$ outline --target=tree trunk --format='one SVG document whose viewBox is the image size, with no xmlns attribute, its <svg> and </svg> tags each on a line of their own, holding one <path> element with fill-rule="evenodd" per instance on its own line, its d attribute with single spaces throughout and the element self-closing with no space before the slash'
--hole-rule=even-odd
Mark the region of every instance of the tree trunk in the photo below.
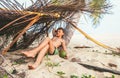
<svg viewBox="0 0 120 78">
<path fill-rule="evenodd" d="M 68 45 L 73 35 L 75 30 L 73 26 L 70 24 L 68 24 L 65 29 L 65 34 L 64 38 L 66 42 L 66 45 Z M 78 23 L 80 19 L 81 14 L 82 13 L 79 12 L 75 13 L 73 16 L 72 14 L 71 21 L 73 21 L 76 26 L 78 26 Z"/>
</svg>

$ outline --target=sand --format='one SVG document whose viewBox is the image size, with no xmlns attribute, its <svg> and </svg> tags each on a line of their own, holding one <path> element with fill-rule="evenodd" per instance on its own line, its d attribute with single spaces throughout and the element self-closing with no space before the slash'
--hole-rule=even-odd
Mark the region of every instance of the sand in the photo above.
<svg viewBox="0 0 120 78">
<path fill-rule="evenodd" d="M 57 55 L 49 55 L 49 56 L 44 58 L 42 62 L 39 66 L 39 67 L 34 70 L 29 70 L 28 68 L 28 64 L 33 63 L 35 59 L 28 58 L 24 58 L 24 56 L 19 52 L 22 50 L 19 50 L 15 52 L 7 53 L 6 57 L 5 55 L 6 60 L 2 66 L 5 66 L 2 68 L 4 68 L 9 72 L 13 72 L 11 71 L 15 68 L 17 71 L 17 73 L 15 74 L 11 74 L 16 78 L 61 78 L 62 75 L 64 77 L 62 78 L 69 78 L 72 76 L 70 75 L 75 75 L 79 77 L 80 78 L 84 75 L 83 74 L 87 75 L 91 75 L 96 78 L 103 78 L 107 77 L 111 78 L 113 74 L 115 77 L 116 78 L 120 78 L 120 75 L 115 74 L 107 72 L 103 72 L 92 70 L 94 69 L 89 69 L 79 64 L 80 63 L 86 64 L 103 68 L 110 69 L 118 71 L 120 70 L 120 56 L 118 55 L 112 54 L 112 52 L 99 46 L 98 46 L 90 41 L 89 41 L 82 36 L 80 35 L 74 35 L 70 43 L 67 48 L 68 49 L 69 57 L 67 60 L 62 58 Z M 96 35 L 98 36 L 93 35 L 94 37 L 95 38 L 101 42 L 102 42 L 113 47 L 119 47 L 120 45 L 120 39 L 117 34 L 115 37 L 108 35 L 103 37 L 102 35 L 100 36 Z M 20 64 L 13 64 L 15 63 L 14 60 L 20 58 L 23 57 L 23 61 L 24 59 L 26 63 Z M 73 48 L 76 46 L 83 46 L 81 45 L 86 45 L 92 47 L 90 48 Z M 64 73 L 63 75 L 58 74 L 57 72 L 61 72 Z M 113 64 L 116 66 L 111 66 L 108 64 Z M 20 77 L 21 76 L 23 77 Z"/>
</svg>

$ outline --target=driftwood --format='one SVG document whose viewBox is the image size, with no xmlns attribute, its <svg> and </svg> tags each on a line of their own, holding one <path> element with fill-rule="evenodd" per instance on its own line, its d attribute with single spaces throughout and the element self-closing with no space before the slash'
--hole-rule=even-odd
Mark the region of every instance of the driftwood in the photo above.
<svg viewBox="0 0 120 78">
<path fill-rule="evenodd" d="M 85 67 L 86 68 L 94 70 L 101 72 L 109 72 L 115 74 L 120 75 L 120 71 L 115 70 L 111 69 L 103 68 L 99 67 L 86 64 L 82 63 L 77 63 Z"/>
<path fill-rule="evenodd" d="M 91 48 L 93 47 L 87 46 L 76 46 L 73 48 Z"/>
</svg>

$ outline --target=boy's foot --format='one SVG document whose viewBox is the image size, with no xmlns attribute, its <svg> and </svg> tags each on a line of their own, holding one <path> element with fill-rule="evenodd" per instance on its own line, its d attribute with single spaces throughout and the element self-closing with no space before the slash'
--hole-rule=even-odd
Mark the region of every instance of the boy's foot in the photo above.
<svg viewBox="0 0 120 78">
<path fill-rule="evenodd" d="M 35 69 L 39 66 L 37 65 L 28 65 L 28 67 L 30 70 Z"/>
<path fill-rule="evenodd" d="M 31 57 L 34 58 L 35 56 L 35 55 L 29 52 L 23 51 L 25 52 L 20 52 L 23 54 L 27 57 Z"/>
</svg>

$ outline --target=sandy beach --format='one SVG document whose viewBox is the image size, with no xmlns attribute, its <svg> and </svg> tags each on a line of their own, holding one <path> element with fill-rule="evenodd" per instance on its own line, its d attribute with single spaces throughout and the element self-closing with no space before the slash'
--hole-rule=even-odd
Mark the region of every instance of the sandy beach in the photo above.
<svg viewBox="0 0 120 78">
<path fill-rule="evenodd" d="M 112 78 L 113 75 L 116 78 L 120 78 L 120 75 L 110 72 L 95 70 L 92 69 L 94 68 L 88 68 L 80 64 L 84 64 L 96 67 L 103 68 L 110 70 L 114 70 L 120 72 L 120 58 L 119 54 L 114 54 L 110 51 L 99 46 L 88 40 L 83 36 L 79 34 L 75 34 L 77 35 L 74 35 L 70 43 L 67 48 L 69 54 L 69 58 L 67 60 L 62 58 L 57 55 L 49 55 L 44 58 L 42 62 L 37 69 L 33 70 L 29 70 L 28 68 L 28 64 L 33 63 L 35 59 L 27 58 L 25 58 L 22 54 L 21 56 L 20 50 L 14 52 L 10 52 L 5 55 L 5 59 L 6 59 L 4 63 L 2 64 L 3 68 L 5 68 L 10 74 L 15 68 L 17 72 L 13 74 L 12 75 L 16 78 L 72 78 L 72 76 L 78 76 L 74 78 L 79 78 L 83 77 L 83 75 L 89 76 L 89 75 L 93 76 L 90 78 Z M 91 35 L 92 37 L 101 42 L 112 47 L 120 47 L 120 35 L 112 35 L 108 34 L 110 35 Z M 16 63 L 16 60 L 21 58 L 23 58 L 22 59 L 24 63 L 19 63 L 21 64 Z M 73 47 L 80 46 L 84 46 L 82 45 L 89 46 L 89 48 L 75 48 Z"/>
<path fill-rule="evenodd" d="M 0 78 L 120 78 L 120 12 L 120 0 L 0 0 Z M 61 52 L 64 58 L 61 57 L 60 52 L 57 51 L 58 47 L 61 49 L 61 47 L 64 49 L 59 51 L 67 51 L 67 55 Z M 29 50 L 34 49 L 32 48 L 37 48 L 30 52 Z M 44 43 L 40 46 L 41 41 Z M 36 60 L 37 56 L 40 57 Z M 49 36 L 51 38 L 45 38 Z M 65 38 L 65 41 L 61 38 Z M 66 46 L 67 42 L 69 45 Z M 74 36 L 71 38 L 72 34 Z M 69 42 L 70 38 L 71 39 L 70 43 Z M 38 65 L 39 63 L 40 61 L 40 65 Z M 11 51 L 13 52 L 6 52 Z M 24 53 L 27 52 L 29 53 Z"/>
</svg>

